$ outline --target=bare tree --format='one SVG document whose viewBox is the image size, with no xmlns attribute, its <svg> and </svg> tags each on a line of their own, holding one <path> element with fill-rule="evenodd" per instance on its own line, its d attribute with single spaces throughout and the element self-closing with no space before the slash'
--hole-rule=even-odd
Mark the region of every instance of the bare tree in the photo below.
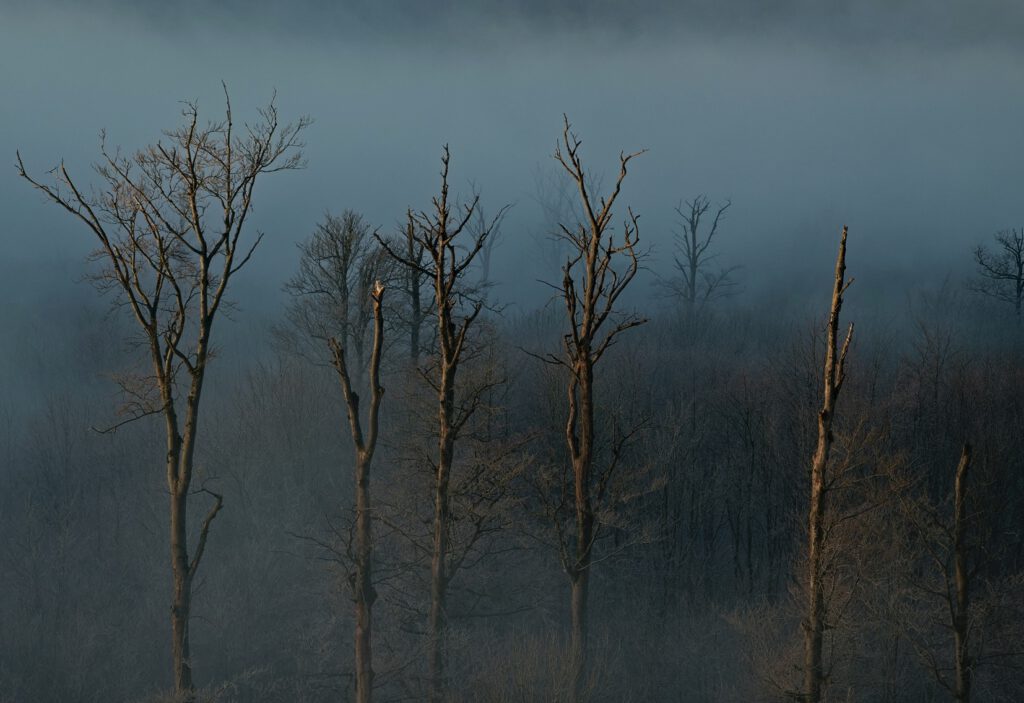
<svg viewBox="0 0 1024 703">
<path fill-rule="evenodd" d="M 373 340 L 368 372 L 370 403 L 367 415 L 365 433 L 360 415 L 359 396 L 354 390 L 345 354 L 344 346 L 332 337 L 329 343 L 345 401 L 350 430 L 355 450 L 355 518 L 354 572 L 350 578 L 355 606 L 355 667 L 356 699 L 358 703 L 369 703 L 372 699 L 374 673 L 372 665 L 372 609 L 376 596 L 373 583 L 373 549 L 372 516 L 369 479 L 379 428 L 379 411 L 384 390 L 380 384 L 380 366 L 383 343 L 383 304 L 384 285 L 377 281 L 370 292 L 373 312 Z"/>
<path fill-rule="evenodd" d="M 470 330 L 484 308 L 484 301 L 473 287 L 464 284 L 464 279 L 507 209 L 503 206 L 492 220 L 475 228 L 471 226 L 479 206 L 479 195 L 460 207 L 449 198 L 449 151 L 446 145 L 442 153 L 441 186 L 439 195 L 433 198 L 433 207 L 416 215 L 409 226 L 407 248 L 401 251 L 383 238 L 377 238 L 393 258 L 431 282 L 433 291 L 433 311 L 437 321 L 436 339 L 437 349 L 423 375 L 436 394 L 438 415 L 436 462 L 434 466 L 434 502 L 430 600 L 428 623 L 429 648 L 428 669 L 431 701 L 442 701 L 445 695 L 445 642 L 447 627 L 446 596 L 453 573 L 450 551 L 452 524 L 451 483 L 457 441 L 461 432 L 481 404 L 492 382 L 473 388 L 470 393 L 459 394 L 459 373 L 469 346 Z"/>
<path fill-rule="evenodd" d="M 637 315 L 619 313 L 617 303 L 639 269 L 638 218 L 630 209 L 624 223 L 620 242 L 616 244 L 612 229 L 613 208 L 618 197 L 631 160 L 642 152 L 620 154 L 618 174 L 611 192 L 605 197 L 592 192 L 588 175 L 579 154 L 581 143 L 565 116 L 561 141 L 556 147 L 554 157 L 569 176 L 578 192 L 584 217 L 572 225 L 560 224 L 560 230 L 570 250 L 559 291 L 566 307 L 569 329 L 564 336 L 564 355 L 550 354 L 545 360 L 565 368 L 568 376 L 565 433 L 573 477 L 571 497 L 575 519 L 574 535 L 564 535 L 559 528 L 561 562 L 571 586 L 571 644 L 574 672 L 574 688 L 578 692 L 583 682 L 586 657 L 586 625 L 588 596 L 594 545 L 601 531 L 601 523 L 597 517 L 611 478 L 618 464 L 618 452 L 607 465 L 595 471 L 595 439 L 594 370 L 596 365 L 623 332 L 647 321 Z"/>
<path fill-rule="evenodd" d="M 972 461 L 972 447 L 965 442 L 955 471 L 952 498 L 951 515 L 943 517 L 924 491 L 920 497 L 901 495 L 901 504 L 916 537 L 915 552 L 922 553 L 929 565 L 908 570 L 908 578 L 913 588 L 915 602 L 927 601 L 927 613 L 916 607 L 905 618 L 904 630 L 921 662 L 939 684 L 959 703 L 970 703 L 973 674 L 981 659 L 981 649 L 993 643 L 982 643 L 986 620 L 974 600 L 973 591 L 978 589 L 978 564 L 969 564 L 978 539 L 972 539 L 969 529 L 978 516 L 968 513 L 968 477 Z M 938 653 L 951 645 L 951 661 Z M 1010 653 L 998 650 L 990 653 L 996 658 L 1005 657 Z M 932 630 L 935 624 L 942 626 L 937 638 Z"/>
<path fill-rule="evenodd" d="M 845 339 L 839 348 L 839 317 L 845 291 L 852 282 L 845 277 L 846 265 L 847 227 L 843 226 L 835 270 L 833 293 L 828 321 L 823 381 L 823 401 L 817 417 L 817 445 L 811 462 L 808 549 L 807 613 L 804 623 L 804 675 L 803 698 L 811 703 L 820 703 L 825 678 L 822 657 L 822 641 L 826 626 L 825 588 L 823 583 L 828 483 L 827 474 L 830 454 L 834 440 L 833 427 L 837 400 L 845 379 L 845 365 L 853 333 L 853 324 L 849 326 Z"/>
<path fill-rule="evenodd" d="M 298 272 L 285 284 L 284 289 L 292 298 L 287 313 L 288 325 L 275 330 L 277 337 L 299 353 L 305 353 L 310 344 L 316 357 L 330 338 L 336 337 L 361 374 L 366 366 L 366 348 L 374 317 L 372 300 L 376 282 L 388 283 L 393 275 L 393 266 L 390 258 L 376 243 L 372 229 L 361 215 L 351 210 L 346 210 L 338 217 L 327 212 L 312 235 L 299 245 L 301 254 Z"/>
<path fill-rule="evenodd" d="M 673 259 L 676 277 L 668 283 L 673 292 L 682 299 L 688 313 L 692 315 L 695 311 L 713 299 L 726 295 L 736 284 L 733 275 L 738 267 L 732 267 L 712 270 L 711 262 L 716 256 L 710 250 L 723 216 L 731 205 L 730 200 L 719 206 L 710 224 L 701 231 L 702 223 L 706 222 L 712 202 L 704 195 L 699 195 L 694 199 L 676 207 L 675 211 L 681 219 L 681 231 L 674 232 L 674 242 L 676 253 Z"/>
<path fill-rule="evenodd" d="M 1024 228 L 999 232 L 995 236 L 997 246 L 994 252 L 980 244 L 973 253 L 978 270 L 978 278 L 973 285 L 973 289 L 982 294 L 1013 305 L 1015 314 L 1019 323 L 1024 303 Z"/>
<path fill-rule="evenodd" d="M 184 126 L 164 133 L 164 139 L 127 157 L 101 144 L 102 159 L 95 167 L 101 186 L 87 190 L 72 178 L 63 163 L 51 172 L 52 180 L 47 184 L 28 175 L 19 153 L 16 165 L 22 177 L 89 228 L 100 244 L 92 259 L 103 263 L 95 279 L 101 290 L 113 290 L 138 323 L 152 372 L 123 378 L 127 419 L 110 429 L 153 414 L 163 417 L 166 440 L 166 477 L 170 503 L 170 551 L 173 580 L 171 615 L 173 674 L 176 693 L 190 700 L 194 695 L 189 646 L 189 624 L 194 580 L 206 547 L 211 525 L 223 505 L 223 498 L 205 486 L 192 490 L 201 398 L 208 364 L 213 356 L 212 333 L 217 314 L 227 306 L 226 293 L 231 279 L 250 259 L 263 234 L 247 238 L 255 184 L 265 174 L 302 167 L 300 136 L 310 120 L 303 117 L 293 124 L 280 125 L 274 101 L 259 111 L 259 120 L 237 133 L 225 88 L 226 112 L 222 120 L 201 124 L 197 103 L 186 103 Z M 201 525 L 190 556 L 187 511 L 188 498 L 199 491 L 214 500 Z"/>
</svg>

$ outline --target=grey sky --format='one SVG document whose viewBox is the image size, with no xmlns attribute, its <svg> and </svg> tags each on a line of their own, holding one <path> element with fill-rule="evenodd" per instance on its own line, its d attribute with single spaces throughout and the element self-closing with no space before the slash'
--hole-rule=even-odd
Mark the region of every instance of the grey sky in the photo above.
<svg viewBox="0 0 1024 703">
<path fill-rule="evenodd" d="M 566 111 L 585 140 L 584 157 L 595 170 L 611 171 L 619 149 L 649 148 L 636 163 L 625 197 L 642 215 L 643 236 L 654 248 L 651 267 L 663 270 L 676 201 L 705 191 L 714 201 L 731 195 L 735 204 L 722 233 L 723 256 L 765 280 L 793 283 L 832 249 L 835 230 L 846 221 L 852 226 L 851 266 L 868 265 L 875 274 L 934 281 L 968 258 L 972 246 L 995 230 L 1024 222 L 1021 205 L 1024 101 L 1024 57 L 1016 38 L 1024 35 L 1024 6 L 1014 2 L 689 2 L 536 2 L 422 3 L 268 3 L 153 3 L 0 1 L 0 151 L 12 165 L 16 147 L 37 173 L 63 159 L 84 178 L 97 150 L 97 132 L 106 127 L 110 141 L 132 149 L 156 138 L 160 129 L 177 124 L 177 100 L 195 97 L 212 116 L 220 108 L 219 81 L 228 82 L 239 114 L 247 114 L 276 88 L 283 117 L 312 114 L 307 171 L 266 179 L 259 196 L 258 224 L 268 232 L 267 245 L 248 280 L 273 301 L 295 261 L 293 242 L 307 235 L 325 208 L 362 210 L 375 223 L 390 227 L 409 205 L 424 206 L 436 183 L 440 145 L 450 142 L 456 183 L 478 185 L 488 207 L 517 203 L 506 224 L 498 269 L 510 295 L 544 295 L 532 279 L 544 275 L 532 253 L 540 210 L 532 200 L 536 168 L 551 168 L 550 155 Z M 12 166 L 0 171 L 4 269 L 67 274 L 89 245 L 88 236 L 19 181 Z"/>
</svg>

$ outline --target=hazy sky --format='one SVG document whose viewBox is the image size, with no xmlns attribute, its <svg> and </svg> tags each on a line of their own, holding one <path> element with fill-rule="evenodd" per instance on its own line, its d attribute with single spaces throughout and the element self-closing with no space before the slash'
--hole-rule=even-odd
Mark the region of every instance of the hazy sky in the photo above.
<svg viewBox="0 0 1024 703">
<path fill-rule="evenodd" d="M 537 169 L 548 169 L 564 111 L 584 138 L 584 158 L 593 169 L 612 174 L 619 149 L 648 148 L 628 179 L 624 197 L 641 215 L 642 235 L 653 247 L 651 268 L 664 270 L 677 201 L 701 193 L 735 202 L 722 231 L 722 256 L 763 282 L 796 281 L 829 260 L 839 226 L 851 225 L 851 265 L 876 276 L 933 282 L 968 262 L 972 247 L 997 229 L 1024 224 L 1024 42 L 1024 4 L 1017 2 L 894 1 L 827 3 L 798 0 L 775 2 L 497 2 L 220 2 L 119 2 L 0 0 L 0 149 L 9 167 L 0 170 L 4 288 L 17 284 L 31 299 L 79 272 L 89 236 L 15 177 L 15 148 L 37 174 L 64 158 L 72 172 L 85 179 L 103 127 L 111 142 L 134 149 L 178 123 L 179 100 L 195 98 L 212 117 L 221 106 L 220 80 L 228 82 L 238 115 L 248 115 L 276 89 L 283 118 L 309 114 L 317 120 L 307 135 L 308 170 L 266 178 L 258 195 L 257 223 L 269 236 L 245 283 L 273 302 L 295 263 L 294 242 L 306 236 L 325 209 L 355 208 L 383 227 L 393 226 L 407 206 L 424 207 L 436 185 L 440 146 L 450 143 L 455 184 L 480 188 L 489 209 L 514 202 L 496 258 L 506 297 L 528 300 L 545 295 L 532 266 L 540 213 L 535 201 Z"/>
</svg>

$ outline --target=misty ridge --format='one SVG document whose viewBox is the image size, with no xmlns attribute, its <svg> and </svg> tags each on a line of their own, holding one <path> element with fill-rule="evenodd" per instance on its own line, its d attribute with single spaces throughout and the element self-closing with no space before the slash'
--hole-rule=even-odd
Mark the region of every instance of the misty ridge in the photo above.
<svg viewBox="0 0 1024 703">
<path fill-rule="evenodd" d="M 0 143 L 15 165 L 0 175 L 0 293 L 0 701 L 264 702 L 279 701 L 1022 701 L 1024 694 L 1024 230 L 1020 217 L 1020 6 L 1010 2 L 958 3 L 663 2 L 293 3 L 13 3 L 0 6 L 0 64 L 20 67 L 1 76 Z"/>
</svg>

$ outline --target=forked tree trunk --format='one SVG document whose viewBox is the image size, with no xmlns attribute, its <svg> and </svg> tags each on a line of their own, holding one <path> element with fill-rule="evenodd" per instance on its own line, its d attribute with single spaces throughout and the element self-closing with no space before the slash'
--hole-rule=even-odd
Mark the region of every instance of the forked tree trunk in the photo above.
<svg viewBox="0 0 1024 703">
<path fill-rule="evenodd" d="M 954 577 L 956 593 L 956 599 L 954 615 L 955 670 L 954 697 L 958 703 L 970 703 L 972 663 L 969 647 L 969 577 L 967 567 L 967 546 L 965 541 L 966 521 L 966 482 L 971 460 L 971 446 L 965 443 L 956 472 L 954 496 L 953 548 L 954 554 Z"/>
<path fill-rule="evenodd" d="M 838 346 L 839 318 L 845 290 L 849 283 L 845 278 L 847 229 L 844 225 L 835 270 L 834 286 L 827 330 L 827 343 L 823 382 L 823 402 L 817 418 L 817 445 L 811 463 L 808 550 L 807 612 L 804 624 L 804 675 L 803 698 L 810 703 L 821 702 L 825 677 L 822 653 L 824 631 L 827 627 L 823 578 L 824 574 L 825 522 L 827 511 L 828 483 L 826 471 L 833 442 L 832 428 L 837 399 L 845 377 L 845 362 L 853 332 L 852 323 L 840 350 Z"/>
<path fill-rule="evenodd" d="M 373 554 L 372 509 L 370 489 L 370 473 L 379 430 L 379 412 L 384 390 L 380 383 L 380 364 L 382 355 L 384 322 L 382 304 L 384 287 L 378 280 L 371 291 L 374 322 L 373 346 L 368 371 L 370 398 L 365 435 L 359 407 L 359 397 L 353 390 L 344 348 L 333 337 L 329 340 L 334 366 L 338 374 L 346 404 L 349 427 L 355 449 L 355 529 L 354 572 L 351 583 L 355 615 L 354 646 L 356 703 L 372 703 L 374 674 L 372 663 L 372 608 L 377 596 L 373 583 Z"/>
</svg>

